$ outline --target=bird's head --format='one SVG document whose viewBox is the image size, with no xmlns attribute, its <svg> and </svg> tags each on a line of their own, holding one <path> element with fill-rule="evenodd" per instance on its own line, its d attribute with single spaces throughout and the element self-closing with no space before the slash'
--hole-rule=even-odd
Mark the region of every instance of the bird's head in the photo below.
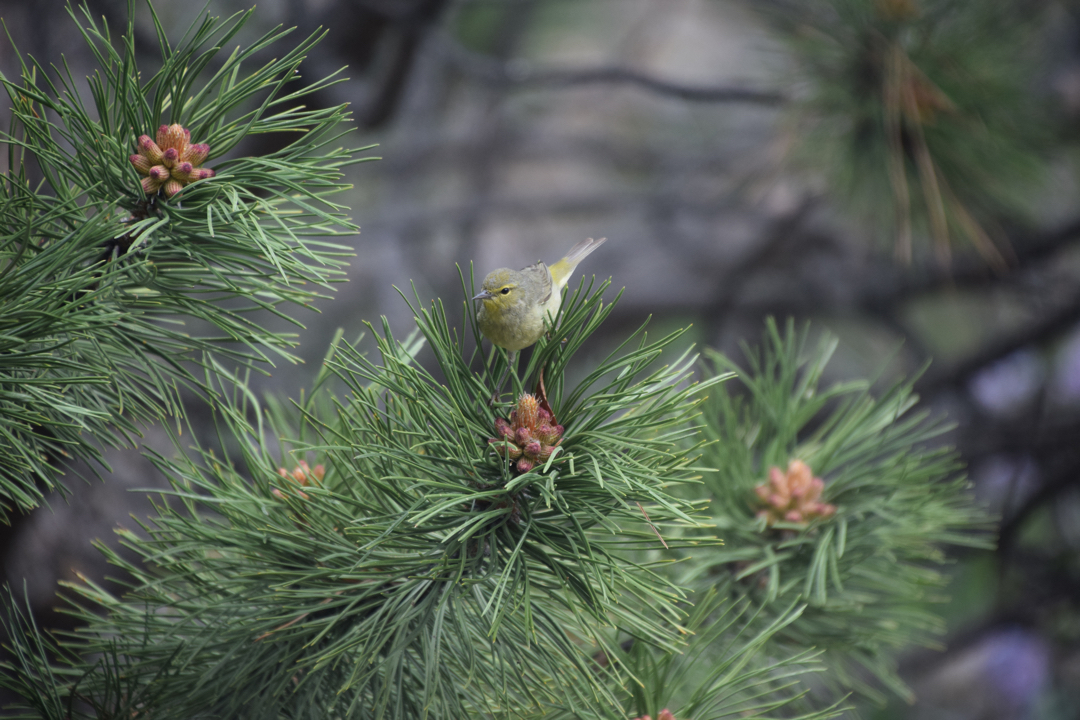
<svg viewBox="0 0 1080 720">
<path fill-rule="evenodd" d="M 481 292 L 474 296 L 472 300 L 481 300 L 489 311 L 508 308 L 517 302 L 521 295 L 522 290 L 520 284 L 519 273 L 504 268 L 493 271 L 486 276 L 481 287 Z"/>
</svg>

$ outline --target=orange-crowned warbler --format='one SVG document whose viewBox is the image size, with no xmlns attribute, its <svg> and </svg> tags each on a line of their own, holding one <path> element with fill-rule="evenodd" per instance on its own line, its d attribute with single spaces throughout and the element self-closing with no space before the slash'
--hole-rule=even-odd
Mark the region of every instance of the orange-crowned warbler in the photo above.
<svg viewBox="0 0 1080 720">
<path fill-rule="evenodd" d="M 472 299 L 482 301 L 477 317 L 480 330 L 494 345 L 509 350 L 512 354 L 536 343 L 545 331 L 545 318 L 550 317 L 549 323 L 557 316 L 562 302 L 562 292 L 575 268 L 585 257 L 606 241 L 606 237 L 596 240 L 589 238 L 575 245 L 562 259 L 550 266 L 540 262 L 517 271 L 503 268 L 492 271 L 483 279 L 482 290 Z"/>
</svg>

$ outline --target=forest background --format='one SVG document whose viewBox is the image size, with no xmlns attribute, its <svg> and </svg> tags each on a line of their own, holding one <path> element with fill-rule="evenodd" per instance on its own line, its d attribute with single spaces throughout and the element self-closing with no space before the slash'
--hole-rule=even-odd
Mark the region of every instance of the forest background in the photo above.
<svg viewBox="0 0 1080 720">
<path fill-rule="evenodd" d="M 766 316 L 793 317 L 841 339 L 827 378 L 876 377 L 881 388 L 932 363 L 914 386 L 924 402 L 957 423 L 947 440 L 959 449 L 981 501 L 1003 518 L 996 550 L 956 556 L 944 651 L 912 650 L 900 667 L 919 700 L 874 711 L 882 718 L 964 718 L 1071 717 L 1080 680 L 1080 312 L 1076 146 L 1080 104 L 1080 4 L 1008 0 L 996 17 L 946 10 L 975 3 L 924 3 L 947 20 L 929 28 L 911 107 L 900 93 L 900 113 L 916 113 L 927 128 L 924 152 L 944 179 L 936 197 L 912 186 L 905 206 L 888 173 L 890 145 L 857 145 L 862 103 L 859 47 L 844 48 L 844 3 L 709 0 L 280 0 L 261 3 L 244 33 L 252 37 L 277 24 L 298 27 L 298 38 L 324 25 L 330 32 L 304 64 L 313 79 L 348 65 L 347 80 L 307 98 L 312 107 L 351 103 L 359 146 L 377 142 L 380 160 L 347 169 L 353 191 L 341 199 L 360 226 L 346 284 L 301 316 L 300 364 L 279 363 L 269 375 L 253 375 L 254 390 L 294 396 L 309 383 L 338 327 L 355 337 L 363 320 L 386 315 L 393 329 L 407 332 L 413 315 L 394 288 L 414 283 L 421 298 L 456 299 L 461 293 L 455 263 L 486 270 L 556 259 L 579 238 L 606 235 L 610 241 L 581 268 L 627 288 L 611 317 L 582 353 L 597 360 L 649 315 L 657 332 L 693 324 L 683 340 L 739 356 L 739 342 L 758 341 Z M 54 614 L 56 580 L 108 574 L 89 538 L 113 539 L 112 526 L 150 509 L 136 489 L 165 483 L 151 463 L 131 453 L 110 450 L 111 482 L 83 485 L 0 531 L 3 573 L 15 586 L 25 581 L 44 625 L 63 625 Z M 63 54 L 75 77 L 85 77 L 93 61 L 58 1 L 2 0 L 0 13 L 20 50 L 48 63 Z M 165 3 L 157 8 L 165 25 L 184 29 L 201 10 L 198 4 Z M 970 72 L 954 86 L 933 72 L 934 53 L 960 57 Z M 925 12 L 914 0 L 861 4 L 899 20 Z M 127 20 L 124 0 L 94 0 L 89 7 L 119 29 Z M 18 58 L 8 41 L 0 42 L 0 71 L 17 77 Z M 221 0 L 207 6 L 216 15 L 246 9 L 244 3 Z M 137 18 L 151 57 L 155 46 L 148 12 Z M 266 153 L 271 138 L 248 138 L 243 153 Z M 905 137 L 902 152 L 920 153 L 919 140 Z M 947 209 L 948 222 L 936 225 L 935 202 Z M 958 121 L 967 117 L 991 134 L 985 136 Z M 954 120 L 963 130 L 951 140 L 945 133 Z M 147 445 L 168 445 L 150 430 Z"/>
</svg>

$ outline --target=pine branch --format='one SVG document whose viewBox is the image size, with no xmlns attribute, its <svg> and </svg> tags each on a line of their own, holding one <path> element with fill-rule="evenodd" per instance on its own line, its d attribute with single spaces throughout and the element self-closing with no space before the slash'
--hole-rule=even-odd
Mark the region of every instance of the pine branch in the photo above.
<svg viewBox="0 0 1080 720">
<path fill-rule="evenodd" d="M 782 608 L 797 598 L 808 604 L 806 611 L 777 635 L 787 648 L 820 647 L 839 686 L 881 700 L 881 690 L 859 679 L 860 666 L 898 695 L 909 695 L 895 673 L 892 652 L 911 643 L 929 643 L 944 630 L 941 621 L 929 608 L 938 599 L 945 579 L 934 567 L 944 561 L 944 546 L 988 547 L 990 522 L 972 502 L 955 453 L 940 446 L 938 438 L 949 426 L 916 410 L 911 381 L 898 383 L 877 399 L 868 393 L 868 383 L 849 382 L 822 389 L 818 384 L 837 341 L 825 337 L 814 351 L 806 347 L 807 330 L 796 332 L 791 321 L 783 334 L 771 320 L 761 350 L 746 349 L 747 371 L 721 355 L 711 354 L 716 372 L 740 371 L 738 391 L 721 388 L 711 396 L 706 412 L 710 444 L 704 460 L 716 470 L 703 478 L 713 500 L 714 519 L 726 547 L 696 558 L 682 580 L 700 587 L 715 587 L 735 598 L 750 598 L 768 608 Z"/>
<path fill-rule="evenodd" d="M 495 450 L 498 412 L 488 404 L 507 355 L 464 350 L 461 338 L 476 337 L 475 317 L 453 330 L 439 301 L 426 308 L 413 304 L 420 336 L 398 341 L 385 323 L 375 337 L 378 361 L 339 341 L 328 356 L 316 392 L 292 408 L 259 405 L 239 377 L 213 366 L 205 379 L 217 396 L 221 454 L 208 450 L 154 461 L 174 481 L 142 535 L 124 533 L 124 544 L 141 559 L 135 563 L 104 547 L 108 558 L 136 578 L 128 594 L 119 598 L 88 582 L 72 586 L 86 605 L 72 610 L 90 629 L 61 641 L 70 657 L 115 653 L 119 665 L 70 668 L 85 675 L 76 690 L 98 703 L 122 677 L 134 694 L 167 718 L 203 713 L 256 718 L 308 710 L 349 716 L 450 717 L 562 707 L 609 713 L 629 678 L 626 665 L 597 665 L 598 653 L 616 653 L 616 634 L 672 654 L 684 645 L 682 593 L 659 571 L 670 559 L 629 559 L 627 548 L 660 548 L 659 531 L 673 548 L 710 542 L 706 538 L 678 539 L 699 526 L 700 504 L 671 493 L 698 476 L 694 397 L 703 384 L 687 384 L 693 355 L 654 370 L 654 360 L 678 338 L 678 332 L 653 342 L 641 330 L 574 389 L 563 386 L 566 366 L 609 311 L 602 284 L 591 294 L 580 288 L 567 299 L 553 337 L 539 342 L 529 367 L 544 374 L 549 405 L 564 428 L 555 453 L 525 472 Z M 440 378 L 415 362 L 416 354 L 426 344 L 434 353 Z M 332 380 L 345 390 L 341 397 L 328 392 Z M 530 382 L 528 375 L 513 378 L 518 387 Z"/>
<path fill-rule="evenodd" d="M 203 71 L 251 15 L 245 12 L 223 22 L 205 16 L 175 45 L 154 14 L 163 60 L 158 72 L 141 74 L 134 61 L 134 6 L 130 4 L 127 31 L 116 38 L 83 7 L 81 32 L 99 66 L 89 79 L 92 107 L 85 103 L 67 65 L 50 69 L 34 60 L 21 60 L 21 77 L 0 79 L 12 102 L 12 126 L 0 139 L 7 147 L 11 171 L 0 184 L 0 301 L 3 305 L 0 347 L 0 518 L 32 508 L 52 488 L 66 458 L 82 458 L 101 466 L 101 446 L 130 444 L 140 423 L 183 417 L 178 390 L 208 391 L 196 373 L 213 356 L 246 365 L 293 359 L 291 334 L 267 331 L 251 313 L 266 310 L 303 327 L 280 309 L 285 303 L 307 306 L 342 278 L 347 248 L 329 240 L 356 229 L 330 196 L 348 187 L 341 182 L 343 168 L 360 160 L 356 151 L 335 147 L 349 120 L 343 107 L 310 111 L 293 105 L 306 89 L 291 90 L 299 65 L 320 34 L 255 70 L 246 67 L 255 51 L 280 41 L 286 33 L 269 32 L 250 47 L 232 52 L 209 78 Z M 131 158 L 150 157 L 137 141 L 168 121 L 191 132 L 184 145 L 194 148 L 186 186 L 149 187 Z M 194 167 L 221 155 L 249 133 L 293 132 L 294 141 L 270 157 L 236 157 L 216 164 L 216 174 L 194 181 Z"/>
</svg>

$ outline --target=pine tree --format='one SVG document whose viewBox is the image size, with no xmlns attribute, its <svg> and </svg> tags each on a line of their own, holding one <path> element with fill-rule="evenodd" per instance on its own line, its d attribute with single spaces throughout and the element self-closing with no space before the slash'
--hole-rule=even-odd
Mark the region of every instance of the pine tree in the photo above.
<svg viewBox="0 0 1080 720">
<path fill-rule="evenodd" d="M 248 374 L 292 342 L 249 321 L 245 310 L 312 300 L 301 280 L 323 289 L 340 276 L 343 249 L 318 238 L 354 229 L 330 196 L 358 151 L 329 149 L 342 132 L 344 109 L 302 110 L 286 85 L 317 36 L 250 73 L 241 64 L 283 34 L 276 31 L 216 61 L 249 14 L 222 23 L 206 17 L 174 47 L 158 22 L 163 67 L 143 81 L 133 61 L 133 27 L 116 40 L 87 15 L 83 32 L 102 66 L 91 81 L 96 117 L 77 99 L 70 76 L 54 85 L 44 67 L 29 65 L 18 83 L 3 79 L 17 111 L 6 140 L 14 170 L 3 184 L 8 223 L 0 297 L 16 314 L 4 363 L 4 495 L 22 512 L 57 482 L 59 457 L 100 458 L 96 441 L 125 443 L 143 421 L 186 422 L 177 389 L 194 389 L 213 407 L 215 437 L 185 431 L 174 452 L 151 455 L 171 484 L 140 531 L 119 531 L 134 559 L 102 545 L 100 550 L 130 578 L 120 593 L 86 580 L 69 585 L 78 632 L 49 633 L 10 592 L 4 615 L 11 655 L 0 684 L 24 698 L 21 718 L 462 718 L 828 718 L 843 713 L 846 692 L 877 693 L 859 672 L 863 667 L 900 694 L 889 653 L 940 629 L 927 607 L 943 545 L 985 543 L 985 520 L 969 503 L 954 454 L 930 445 L 942 426 L 916 412 L 909 382 L 873 398 L 864 383 L 818 388 L 832 345 L 808 353 L 804 334 L 771 326 L 745 372 L 719 354 L 702 370 L 692 349 L 672 356 L 683 332 L 650 338 L 643 325 L 598 365 L 585 365 L 579 352 L 612 311 L 607 282 L 578 286 L 522 367 L 498 349 L 486 353 L 470 303 L 475 279 L 462 272 L 463 322 L 454 323 L 444 304 L 407 296 L 417 331 L 400 340 L 386 322 L 369 326 L 374 352 L 337 337 L 312 388 L 296 400 L 258 399 L 248 387 Z M 272 155 L 214 160 L 252 133 L 299 131 L 293 143 Z M 169 327 L 179 314 L 206 324 L 218 335 L 190 336 Z M 33 157 L 44 184 L 31 187 L 24 157 Z M 818 672 L 827 690 L 810 697 L 807 678 Z M 249 307 L 225 310 L 222 299 L 245 299 Z"/>
</svg>

